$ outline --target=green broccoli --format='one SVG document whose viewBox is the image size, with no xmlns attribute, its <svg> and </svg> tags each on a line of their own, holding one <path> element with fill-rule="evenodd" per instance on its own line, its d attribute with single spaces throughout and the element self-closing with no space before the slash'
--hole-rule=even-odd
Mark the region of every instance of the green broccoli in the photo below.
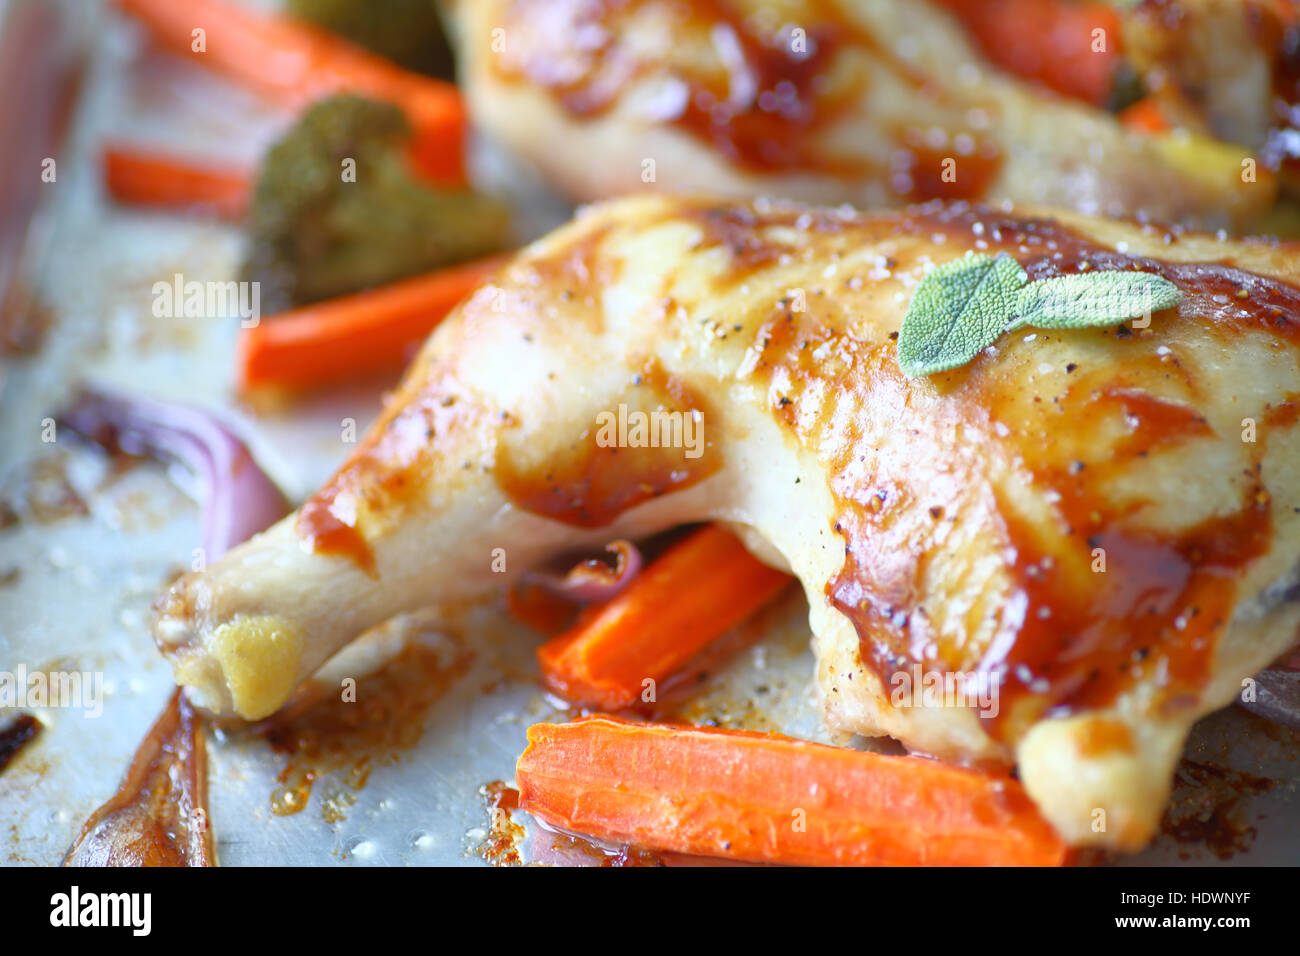
<svg viewBox="0 0 1300 956">
<path fill-rule="evenodd" d="M 448 80 L 453 74 L 452 52 L 442 28 L 434 0 L 288 0 L 286 9 L 292 15 L 339 34 L 360 46 L 392 60 L 409 69 Z"/>
<path fill-rule="evenodd" d="M 509 242 L 509 212 L 501 202 L 469 190 L 437 190 L 414 176 L 404 146 L 411 133 L 404 114 L 395 106 L 345 94 L 316 103 L 266 155 L 258 174 L 249 219 L 250 243 L 240 278 L 259 282 L 263 309 L 274 311 L 342 295 L 497 251 Z"/>
</svg>

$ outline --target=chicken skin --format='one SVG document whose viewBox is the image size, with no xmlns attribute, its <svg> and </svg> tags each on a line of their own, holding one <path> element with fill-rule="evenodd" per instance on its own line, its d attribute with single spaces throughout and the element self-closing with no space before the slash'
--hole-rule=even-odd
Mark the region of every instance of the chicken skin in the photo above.
<svg viewBox="0 0 1300 956">
<path fill-rule="evenodd" d="M 987 59 L 946 4 L 907 0 L 790 0 L 777 4 L 730 0 L 694 4 L 657 0 L 463 0 L 447 4 L 458 49 L 459 73 L 475 122 L 539 169 L 548 182 L 579 200 L 603 199 L 633 191 L 702 192 L 740 197 L 767 195 L 879 209 L 938 198 L 1044 204 L 1110 217 L 1145 217 L 1211 229 L 1247 229 L 1274 207 L 1277 179 L 1259 159 L 1262 142 L 1235 146 L 1216 140 L 1198 117 L 1193 127 L 1205 135 L 1135 133 L 1102 108 L 1060 96 L 1001 70 Z M 1249 75 L 1271 76 L 1265 49 L 1246 45 L 1241 65 L 1260 64 Z M 1271 109 L 1271 92 L 1252 82 L 1236 98 L 1255 96 L 1250 115 Z M 1201 66 L 1211 86 L 1223 70 L 1220 57 Z M 1082 34 L 1078 42 L 1120 43 L 1120 36 L 1094 39 Z M 1144 49 L 1163 33 L 1148 25 Z M 1026 32 L 1023 43 L 1032 48 L 1042 40 Z M 1235 39 L 1244 27 L 1223 34 Z"/>
<path fill-rule="evenodd" d="M 1135 849 L 1154 833 L 1187 732 L 1197 718 L 1222 706 L 1300 637 L 1300 289 L 1300 252 L 1291 246 L 1233 242 L 1064 214 L 934 203 L 888 214 L 773 203 L 640 196 L 597 206 L 526 249 L 434 332 L 377 423 L 329 483 L 290 517 L 177 583 L 159 601 L 155 637 L 197 704 L 219 713 L 262 718 L 357 634 L 398 613 L 486 594 L 554 555 L 703 520 L 729 523 L 759 558 L 796 575 L 808 597 L 821 700 L 833 728 L 894 738 L 944 760 L 1017 767 L 1030 795 L 1069 842 Z M 972 251 L 1009 253 L 1036 279 L 1080 271 L 1134 268 L 1163 275 L 1183 292 L 1179 306 L 1112 328 L 1008 332 L 966 366 L 915 380 L 900 373 L 895 338 L 915 288 L 929 269 Z M 694 424 L 662 441 L 610 440 L 599 424 L 607 415 Z M 902 681 L 935 675 L 986 684 L 992 702 L 899 693 Z"/>
</svg>

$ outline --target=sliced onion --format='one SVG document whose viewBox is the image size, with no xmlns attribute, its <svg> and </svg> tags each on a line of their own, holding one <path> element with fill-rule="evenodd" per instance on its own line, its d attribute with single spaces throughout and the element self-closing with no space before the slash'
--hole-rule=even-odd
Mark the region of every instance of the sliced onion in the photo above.
<svg viewBox="0 0 1300 956">
<path fill-rule="evenodd" d="M 586 604 L 608 601 L 624 590 L 640 571 L 643 562 L 639 548 L 625 540 L 615 540 L 606 545 L 606 551 L 615 556 L 613 565 L 600 558 L 587 558 L 565 572 L 532 571 L 524 577 L 527 582 L 536 584 L 550 593 L 572 602 Z"/>
<path fill-rule="evenodd" d="M 192 470 L 202 483 L 202 543 L 209 560 L 271 525 L 290 510 L 288 502 L 273 481 L 260 468 L 243 442 L 222 421 L 206 410 L 186 405 L 83 389 L 59 420 L 64 426 L 109 449 L 180 463 Z"/>
<path fill-rule="evenodd" d="M 1237 701 L 1240 706 L 1257 715 L 1300 731 L 1300 670 L 1287 667 L 1272 667 L 1259 672 L 1255 677 L 1255 701 L 1245 701 L 1238 697 Z"/>
</svg>

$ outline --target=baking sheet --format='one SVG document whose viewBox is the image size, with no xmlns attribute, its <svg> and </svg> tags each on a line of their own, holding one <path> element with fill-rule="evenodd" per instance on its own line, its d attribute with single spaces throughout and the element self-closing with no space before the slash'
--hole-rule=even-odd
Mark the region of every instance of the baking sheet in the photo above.
<svg viewBox="0 0 1300 956">
<path fill-rule="evenodd" d="M 163 584 L 188 562 L 199 537 L 197 506 L 161 467 L 138 463 L 126 468 L 70 440 L 41 441 L 42 426 L 82 380 L 222 409 L 238 424 L 269 471 L 295 500 L 314 489 L 346 454 L 339 423 L 349 417 L 365 428 L 380 408 L 380 386 L 345 388 L 280 411 L 248 409 L 230 389 L 237 318 L 158 319 L 150 311 L 152 283 L 175 275 L 221 281 L 233 275 L 241 251 L 238 230 L 220 224 L 116 208 L 101 195 L 96 157 L 105 138 L 127 139 L 249 164 L 289 118 L 184 63 L 145 49 L 138 31 L 92 2 L 75 3 L 90 42 L 83 91 L 45 208 L 51 245 L 34 282 L 49 320 L 44 347 L 33 357 L 6 356 L 0 394 L 0 495 L 17 517 L 0 529 L 0 669 L 84 670 L 103 675 L 103 713 L 37 709 L 45 730 L 0 777 L 0 864 L 57 864 L 86 816 L 113 792 L 138 742 L 161 709 L 173 684 L 149 634 L 150 602 Z M 556 854 L 546 834 L 519 834 L 484 806 L 483 786 L 510 779 L 530 722 L 566 716 L 535 684 L 534 636 L 490 602 L 439 622 L 415 618 L 400 625 L 426 656 L 431 688 L 402 719 L 420 732 L 397 734 L 359 749 L 290 754 L 261 736 L 216 732 L 210 743 L 210 807 L 221 864 L 369 865 L 600 861 L 589 853 Z M 1124 863 L 1300 863 L 1300 752 L 1296 735 L 1235 710 L 1204 720 L 1193 735 L 1166 831 L 1148 850 Z M 806 605 L 793 595 L 759 622 L 767 635 L 711 680 L 686 711 L 693 720 L 828 739 L 815 709 Z M 520 212 L 521 240 L 540 234 L 567 216 L 567 208 L 490 144 L 478 143 L 472 164 L 479 182 L 512 195 Z"/>
</svg>

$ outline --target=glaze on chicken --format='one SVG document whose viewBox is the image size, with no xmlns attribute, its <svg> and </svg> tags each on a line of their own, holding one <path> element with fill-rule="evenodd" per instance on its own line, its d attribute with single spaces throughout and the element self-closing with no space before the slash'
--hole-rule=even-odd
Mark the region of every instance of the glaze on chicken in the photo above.
<svg viewBox="0 0 1300 956">
<path fill-rule="evenodd" d="M 1102 108 L 1064 97 L 1003 71 L 985 57 L 946 5 L 918 0 L 793 0 L 778 4 L 733 0 L 687 3 L 658 0 L 464 0 L 450 4 L 461 78 L 476 124 L 536 166 L 549 184 L 582 201 L 639 191 L 703 192 L 740 197 L 760 195 L 879 208 L 938 198 L 1044 204 L 1110 217 L 1144 217 L 1212 229 L 1249 229 L 1273 208 L 1278 183 L 1263 161 L 1263 140 L 1236 147 L 1213 136 L 1242 126 L 1215 122 L 1221 97 L 1184 111 L 1196 135 L 1135 133 Z M 1272 109 L 1270 50 L 1246 42 L 1248 24 L 1271 23 L 1263 10 L 1224 1 L 1218 19 L 1196 18 L 1197 31 L 1224 38 L 1212 56 L 1186 52 L 1176 73 L 1158 40 L 1170 34 L 1153 14 L 1128 17 L 1143 68 L 1175 78 L 1194 73 L 1208 89 L 1226 89 L 1251 117 Z M 1043 41 L 1027 32 L 1022 41 L 1031 49 Z M 1263 136 L 1257 121 L 1247 131 Z"/>
<path fill-rule="evenodd" d="M 1070 842 L 1137 848 L 1153 834 L 1190 724 L 1232 700 L 1248 678 L 1296 643 L 1300 617 L 1300 373 L 1300 257 L 1290 246 L 1232 242 L 1077 217 L 939 204 L 877 215 L 780 204 L 642 197 L 597 206 L 524 251 L 435 331 L 383 415 L 335 477 L 294 515 L 178 583 L 160 601 L 155 635 L 199 705 L 253 720 L 272 712 L 329 657 L 363 631 L 397 613 L 490 593 L 555 554 L 708 519 L 732 524 L 757 556 L 798 576 L 808 599 L 822 702 L 832 727 L 895 737 L 914 750 L 961 762 L 1015 764 L 1031 796 Z M 974 250 L 1014 255 L 1034 279 L 1082 270 L 1136 268 L 1161 274 L 1183 290 L 1180 306 L 1116 328 L 1011 332 L 965 367 L 918 380 L 900 374 L 893 335 L 925 270 Z M 700 455 L 675 447 L 606 447 L 598 442 L 598 415 L 620 409 L 691 414 L 704 430 Z M 894 679 L 913 670 L 992 677 L 998 691 L 996 715 L 967 706 L 895 706 Z M 496 548 L 507 555 L 507 573 L 493 573 Z"/>
</svg>

